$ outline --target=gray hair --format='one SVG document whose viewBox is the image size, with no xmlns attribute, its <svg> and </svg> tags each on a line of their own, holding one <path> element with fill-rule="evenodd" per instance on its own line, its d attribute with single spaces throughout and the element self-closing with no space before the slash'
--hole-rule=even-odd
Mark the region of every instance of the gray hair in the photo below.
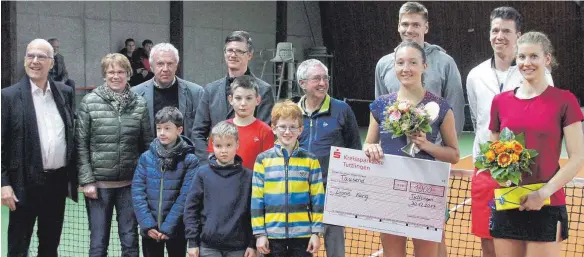
<svg viewBox="0 0 584 257">
<path fill-rule="evenodd" d="M 174 55 L 176 59 L 177 65 L 180 61 L 179 57 L 179 53 L 178 51 L 172 44 L 168 43 L 160 43 L 158 44 L 157 44 L 151 49 L 149 59 L 150 64 L 152 65 L 154 64 L 154 60 L 153 56 L 157 53 L 162 52 L 172 52 Z"/>
<path fill-rule="evenodd" d="M 401 18 L 404 14 L 415 13 L 423 15 L 424 20 L 428 23 L 428 11 L 425 6 L 417 2 L 406 2 L 400 7 L 399 14 L 399 18 L 401 21 Z"/>
<path fill-rule="evenodd" d="M 227 136 L 234 137 L 237 142 L 238 140 L 238 133 L 237 126 L 234 124 L 227 121 L 221 121 L 214 126 L 211 131 L 211 137 L 214 138 L 218 138 Z"/>
<path fill-rule="evenodd" d="M 320 61 L 316 59 L 309 59 L 304 61 L 298 66 L 297 71 L 297 81 L 299 85 L 300 83 L 301 82 L 299 81 L 308 79 L 308 74 L 311 69 L 318 65 L 320 65 L 325 71 L 327 75 L 328 73 L 328 68 Z"/>
<path fill-rule="evenodd" d="M 48 48 L 49 52 L 49 54 L 48 52 L 49 57 L 54 58 L 54 50 L 51 44 L 46 40 L 41 38 L 38 38 L 33 40 L 27 45 L 26 50 L 27 52 L 30 46 L 31 48 L 31 45 L 36 44 L 43 45 Z"/>
</svg>

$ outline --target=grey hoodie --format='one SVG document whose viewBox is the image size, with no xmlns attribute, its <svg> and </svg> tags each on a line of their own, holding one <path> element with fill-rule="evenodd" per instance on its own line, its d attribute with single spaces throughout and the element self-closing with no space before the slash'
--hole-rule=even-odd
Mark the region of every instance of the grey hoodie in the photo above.
<svg viewBox="0 0 584 257">
<path fill-rule="evenodd" d="M 465 120 L 464 108 L 465 102 L 460 73 L 453 58 L 447 54 L 440 46 L 430 44 L 425 42 L 424 49 L 427 59 L 428 66 L 424 73 L 424 85 L 425 89 L 432 93 L 445 99 L 452 108 L 455 119 L 457 135 L 459 136 L 462 131 Z M 399 81 L 393 69 L 395 64 L 395 51 L 381 58 L 376 65 L 375 76 L 375 97 L 399 91 Z"/>
</svg>

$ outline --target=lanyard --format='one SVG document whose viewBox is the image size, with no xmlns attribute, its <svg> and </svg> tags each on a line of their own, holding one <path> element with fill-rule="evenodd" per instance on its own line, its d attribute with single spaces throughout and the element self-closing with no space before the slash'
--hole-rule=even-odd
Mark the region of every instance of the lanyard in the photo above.
<svg viewBox="0 0 584 257">
<path fill-rule="evenodd" d="M 498 76 L 496 71 L 495 68 L 491 68 L 499 86 L 499 93 L 501 93 L 504 87 L 504 83 L 499 80 L 499 76 Z"/>
</svg>

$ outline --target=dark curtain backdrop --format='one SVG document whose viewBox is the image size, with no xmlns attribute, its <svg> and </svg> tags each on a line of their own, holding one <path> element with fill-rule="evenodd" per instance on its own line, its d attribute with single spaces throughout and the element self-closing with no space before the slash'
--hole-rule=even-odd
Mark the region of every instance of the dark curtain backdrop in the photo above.
<svg viewBox="0 0 584 257">
<path fill-rule="evenodd" d="M 441 46 L 454 58 L 461 74 L 464 88 L 467 75 L 471 69 L 491 56 L 492 52 L 489 41 L 490 12 L 495 8 L 501 6 L 512 6 L 522 14 L 522 32 L 537 30 L 547 34 L 556 50 L 556 57 L 560 65 L 552 73 L 556 86 L 570 91 L 577 95 L 584 105 L 584 31 L 580 6 L 573 1 L 559 2 L 532 2 L 500 1 L 498 2 L 422 2 L 429 11 L 429 31 L 425 37 L 427 42 Z M 324 43 L 326 47 L 334 52 L 334 72 L 335 98 L 374 100 L 374 71 L 377 61 L 383 56 L 392 52 L 401 41 L 397 31 L 399 7 L 405 2 L 320 2 L 321 20 Z M 362 126 L 368 124 L 368 104 L 361 102 L 350 102 Z"/>
</svg>

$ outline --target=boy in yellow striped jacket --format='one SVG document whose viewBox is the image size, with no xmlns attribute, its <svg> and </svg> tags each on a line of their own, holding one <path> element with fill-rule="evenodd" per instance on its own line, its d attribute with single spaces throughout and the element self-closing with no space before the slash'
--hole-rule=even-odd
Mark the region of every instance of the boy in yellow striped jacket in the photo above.
<svg viewBox="0 0 584 257">
<path fill-rule="evenodd" d="M 323 228 L 324 189 L 322 179 L 322 172 L 317 158 L 306 150 L 299 147 L 297 139 L 302 131 L 303 118 L 301 109 L 289 99 L 275 105 L 272 111 L 272 127 L 278 139 L 274 147 L 258 155 L 254 167 L 252 182 L 252 196 L 251 201 L 252 225 L 253 233 L 257 240 L 256 244 L 258 251 L 267 257 L 274 256 L 287 256 L 294 257 L 311 256 L 318 251 Z"/>
</svg>

